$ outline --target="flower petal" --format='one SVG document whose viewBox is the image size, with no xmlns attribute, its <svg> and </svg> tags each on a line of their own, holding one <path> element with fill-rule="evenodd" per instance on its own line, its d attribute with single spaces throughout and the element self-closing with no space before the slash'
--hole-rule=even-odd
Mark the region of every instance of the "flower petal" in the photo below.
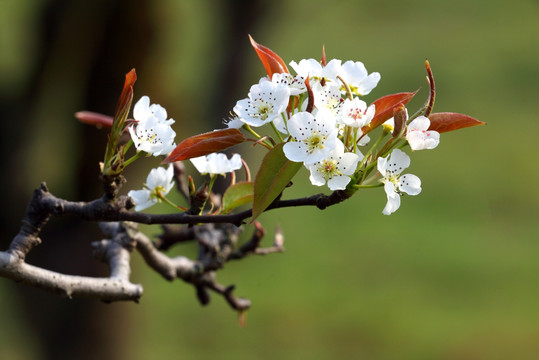
<svg viewBox="0 0 539 360">
<path fill-rule="evenodd" d="M 384 208 L 382 213 L 385 215 L 389 215 L 395 212 L 400 206 L 400 196 L 395 190 L 394 184 L 388 181 L 384 183 L 384 189 L 386 193 L 387 197 L 387 202 L 385 207 Z"/>
<path fill-rule="evenodd" d="M 204 174 L 208 173 L 208 163 L 206 159 L 206 156 L 202 156 L 198 157 L 189 159 L 191 162 L 195 167 L 200 174 Z"/>
<path fill-rule="evenodd" d="M 427 117 L 423 116 L 419 116 L 411 122 L 408 126 L 408 130 L 428 130 L 428 129 L 430 125 L 430 121 Z"/>
<path fill-rule="evenodd" d="M 338 190 L 344 190 L 348 184 L 351 180 L 352 179 L 348 176 L 335 176 L 328 181 L 328 185 L 329 189 L 333 191 Z"/>
<path fill-rule="evenodd" d="M 148 96 L 142 96 L 137 102 L 134 106 L 133 111 L 133 115 L 136 121 L 142 121 L 144 120 L 148 117 L 150 113 L 149 109 L 150 105 L 150 100 Z"/>
<path fill-rule="evenodd" d="M 380 74 L 377 72 L 373 72 L 375 73 L 372 73 L 366 78 L 358 84 L 357 88 L 357 92 L 362 96 L 367 95 L 376 87 L 379 82 L 381 78 Z"/>
<path fill-rule="evenodd" d="M 141 190 L 132 190 L 128 192 L 128 196 L 132 198 L 133 202 L 136 204 L 135 209 L 135 211 L 140 211 L 145 209 L 154 205 L 156 201 L 151 198 L 151 192 L 148 190 L 145 189 Z"/>
<path fill-rule="evenodd" d="M 288 142 L 283 146 L 283 150 L 285 155 L 290 161 L 299 162 L 303 162 L 306 157 L 309 153 L 306 145 L 301 142 Z M 289 128 L 290 130 L 290 125 Z"/>
<path fill-rule="evenodd" d="M 355 171 L 357 167 L 358 162 L 362 159 L 363 159 L 363 156 L 359 151 L 358 154 L 352 153 L 348 152 L 350 153 L 345 153 L 341 156 L 340 156 L 338 168 L 342 173 L 344 175 L 352 175 Z"/>
<path fill-rule="evenodd" d="M 400 191 L 407 193 L 409 195 L 418 195 L 421 191 L 421 180 L 416 176 L 412 174 L 406 174 L 401 176 L 400 175 L 398 187 Z"/>
<path fill-rule="evenodd" d="M 408 155 L 399 149 L 394 149 L 389 158 L 386 171 L 392 173 L 389 175 L 398 175 L 406 168 L 410 165 L 410 159 Z"/>
<path fill-rule="evenodd" d="M 437 132 L 432 130 L 430 131 L 408 129 L 406 134 L 406 138 L 412 150 L 417 151 L 417 150 L 432 149 L 436 148 L 439 144 L 440 140 L 440 134 Z"/>
<path fill-rule="evenodd" d="M 309 168 L 310 174 L 309 179 L 313 185 L 318 186 L 323 186 L 326 182 L 326 181 L 323 175 L 319 170 L 318 172 L 318 163 L 314 164 L 312 164 L 307 166 L 308 170 Z"/>
</svg>

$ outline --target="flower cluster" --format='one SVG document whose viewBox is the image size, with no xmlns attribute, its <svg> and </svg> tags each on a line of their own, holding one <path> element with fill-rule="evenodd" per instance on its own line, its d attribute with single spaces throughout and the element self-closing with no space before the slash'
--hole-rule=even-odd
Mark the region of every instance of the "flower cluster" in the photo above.
<svg viewBox="0 0 539 360">
<path fill-rule="evenodd" d="M 113 156 L 113 163 L 124 167 L 142 155 L 167 155 L 164 163 L 190 159 L 193 166 L 203 175 L 208 174 L 210 191 L 218 175 L 232 174 L 229 186 L 235 188 L 222 196 L 226 199 L 223 209 L 216 208 L 215 213 L 231 211 L 231 207 L 251 201 L 254 219 L 276 199 L 302 166 L 310 172 L 309 179 L 314 186 L 327 186 L 330 190 L 343 192 L 336 198 L 348 198 L 361 188 L 383 187 L 388 199 L 382 213 L 389 216 L 400 207 L 400 197 L 405 194 L 416 195 L 421 192 L 421 181 L 417 176 L 401 172 L 410 165 L 410 158 L 404 151 L 408 146 L 412 152 L 436 148 L 440 141 L 440 132 L 450 131 L 483 123 L 466 115 L 454 113 L 432 113 L 435 95 L 434 79 L 428 60 L 425 64 L 430 92 L 424 106 L 410 117 L 405 106 L 418 92 L 399 93 L 383 96 L 369 103 L 364 97 L 374 91 L 382 76 L 377 72 L 369 73 L 361 61 L 327 60 L 324 52 L 321 61 L 305 59 L 288 63 L 295 73 L 291 74 L 282 59 L 269 49 L 250 40 L 268 73 L 249 89 L 246 98 L 237 101 L 226 124 L 227 128 L 190 137 L 176 145 L 174 141 L 175 133 L 171 127 L 175 120 L 167 119 L 167 111 L 159 105 L 150 103 L 149 97 L 143 96 L 134 106 L 134 121 L 127 127 L 138 154 L 122 163 L 123 156 Z M 163 199 L 170 188 L 170 180 L 163 178 L 163 168 L 147 179 L 146 189 L 128 193 L 136 204 L 136 210 L 141 210 Z M 221 151 L 245 141 L 250 141 L 269 150 L 260 167 L 255 181 L 251 181 L 249 167 L 237 153 L 230 158 Z M 235 172 L 245 165 L 246 180 L 237 186 Z M 135 79 L 133 75 L 123 88 L 127 94 Z M 263 134 L 257 128 L 270 128 L 274 134 Z M 126 113 L 122 110 L 119 114 L 125 118 Z M 153 178 L 160 174 L 159 181 Z"/>
<path fill-rule="evenodd" d="M 175 122 L 171 119 L 167 120 L 167 110 L 158 104 L 150 104 L 149 96 L 143 96 L 134 106 L 133 113 L 136 123 L 128 128 L 133 142 L 139 154 L 146 153 L 156 156 L 169 154 L 176 146 L 174 142 L 175 133 L 170 126 Z M 165 197 L 174 184 L 173 177 L 173 169 L 170 165 L 166 170 L 161 167 L 152 169 L 149 174 L 142 190 L 131 190 L 128 194 L 135 204 L 135 210 L 140 211 L 152 206 L 157 203 L 163 201 L 177 207 Z M 195 168 L 202 174 L 210 174 L 214 180 L 215 175 L 220 175 L 240 169 L 242 165 L 240 154 L 234 154 L 230 160 L 222 153 L 213 153 L 206 156 L 202 156 L 190 159 Z"/>
<path fill-rule="evenodd" d="M 380 183 L 384 185 L 388 198 L 388 203 L 383 213 L 388 215 L 397 210 L 400 204 L 400 194 L 417 195 L 420 190 L 418 177 L 406 174 L 399 178 L 400 170 L 392 170 L 393 165 L 403 169 L 409 165 L 409 158 L 399 149 L 392 150 L 401 139 L 391 139 L 392 145 L 376 149 L 376 144 L 368 151 L 369 157 L 365 158 L 358 147 L 367 145 L 371 140 L 366 133 L 376 114 L 376 104 L 368 104 L 359 97 L 370 94 L 380 80 L 380 74 L 376 72 L 369 74 L 362 62 L 334 60 L 320 62 L 313 59 L 304 59 L 298 62 L 292 61 L 289 65 L 297 72 L 295 76 L 288 73 L 275 73 L 263 78 L 250 89 L 247 98 L 238 101 L 234 109 L 235 117 L 228 124 L 229 128 L 258 127 L 269 124 L 278 132 L 277 136 L 284 142 L 283 151 L 288 160 L 302 163 L 309 170 L 311 183 L 316 186 L 327 185 L 330 190 L 344 190 L 351 186 L 360 187 L 374 165 L 378 164 Z M 408 144 L 412 150 L 433 149 L 439 144 L 439 133 L 428 130 L 430 122 L 426 116 L 419 116 L 408 124 L 402 138 L 401 146 Z M 394 127 L 392 119 L 387 122 L 386 129 Z M 404 185 L 406 180 L 413 185 Z"/>
</svg>

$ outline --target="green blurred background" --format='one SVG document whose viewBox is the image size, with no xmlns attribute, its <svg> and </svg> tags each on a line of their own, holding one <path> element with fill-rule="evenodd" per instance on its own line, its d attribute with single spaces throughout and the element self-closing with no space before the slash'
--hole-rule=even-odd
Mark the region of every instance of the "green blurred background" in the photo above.
<svg viewBox="0 0 539 360">
<path fill-rule="evenodd" d="M 0 0 L 0 146 L 6 162 L 3 167 L 2 250 L 16 233 L 31 191 L 43 180 L 56 196 L 85 201 L 100 196 L 96 165 L 103 155 L 106 133 L 75 122 L 73 112 L 85 109 L 111 114 L 127 71 L 136 66 L 135 98 L 147 94 L 173 116 L 178 139 L 218 127 L 222 118 L 264 73 L 248 41 L 247 33 L 288 61 L 320 56 L 323 43 L 329 58 L 363 61 L 368 70 L 382 73 L 380 85 L 367 97 L 368 102 L 390 93 L 423 89 L 409 108 L 416 109 L 426 96 L 424 58 L 430 61 L 439 88 L 435 111 L 463 112 L 489 124 L 443 135 L 438 149 L 414 153 L 409 171 L 422 179 L 423 191 L 418 197 L 405 197 L 398 212 L 388 217 L 381 214 L 386 200 L 382 188 L 363 192 L 344 204 L 321 211 L 311 208 L 286 209 L 265 214 L 260 219 L 269 231 L 265 244 L 270 245 L 275 223 L 283 227 L 287 252 L 230 263 L 217 276 L 223 284 L 237 284 L 236 294 L 253 300 L 245 328 L 239 328 L 235 313 L 218 296 L 204 309 L 197 303 L 192 287 L 180 282 L 169 283 L 147 268 L 136 253 L 133 257 L 133 281 L 142 284 L 145 292 L 140 304 L 123 303 L 105 304 L 85 299 L 66 300 L 0 279 L 0 358 L 5 359 L 340 359 L 539 359 L 538 167 L 537 162 L 539 51 L 539 5 L 536 0 L 326 1 L 311 0 L 249 1 L 121 1 Z M 63 219 L 53 221 L 43 235 L 44 243 L 29 255 L 29 262 L 67 273 L 104 275 L 107 269 L 91 258 L 90 243 L 100 236 L 94 225 Z M 131 171 L 126 189 L 139 187 L 147 170 L 157 165 L 156 160 L 140 160 L 139 172 Z M 302 172 L 289 196 L 317 193 Z M 193 245 L 172 249 L 171 254 L 196 254 Z"/>
</svg>

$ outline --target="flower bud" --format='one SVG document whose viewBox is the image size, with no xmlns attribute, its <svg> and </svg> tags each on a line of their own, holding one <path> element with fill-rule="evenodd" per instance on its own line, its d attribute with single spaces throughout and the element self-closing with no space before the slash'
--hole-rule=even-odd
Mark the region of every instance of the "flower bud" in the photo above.
<svg viewBox="0 0 539 360">
<path fill-rule="evenodd" d="M 392 137 L 396 138 L 400 136 L 401 136 L 404 131 L 407 119 L 407 113 L 404 105 L 403 104 L 399 104 L 398 106 L 393 109 L 394 117 L 394 127 L 392 135 Z"/>
</svg>

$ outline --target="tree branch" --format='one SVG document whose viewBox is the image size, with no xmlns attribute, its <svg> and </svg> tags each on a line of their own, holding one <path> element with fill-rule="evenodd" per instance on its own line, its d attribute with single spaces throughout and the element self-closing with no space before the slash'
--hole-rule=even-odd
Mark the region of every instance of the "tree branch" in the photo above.
<svg viewBox="0 0 539 360">
<path fill-rule="evenodd" d="M 130 270 L 130 252 L 136 248 L 149 266 L 168 280 L 179 278 L 194 285 L 197 290 L 197 295 L 202 304 L 210 302 L 207 289 L 220 293 L 235 310 L 244 311 L 251 305 L 250 301 L 233 295 L 234 286 L 222 286 L 215 281 L 215 271 L 221 268 L 229 260 L 240 259 L 251 254 L 266 254 L 284 250 L 281 239 L 268 249 L 258 247 L 266 231 L 257 223 L 251 240 L 235 251 L 235 247 L 241 224 L 253 214 L 251 209 L 229 215 L 194 215 L 188 212 L 173 214 L 147 214 L 129 211 L 135 206 L 129 197 L 110 198 L 116 194 L 122 181 L 118 178 L 102 198 L 89 202 L 73 202 L 58 198 L 51 194 L 44 183 L 34 192 L 30 200 L 20 229 L 6 252 L 0 252 L 0 276 L 68 297 L 77 296 L 97 298 L 107 301 L 128 300 L 138 301 L 142 293 L 142 286 L 129 282 Z M 42 241 L 38 236 L 52 215 L 59 216 L 71 215 L 90 221 L 102 222 L 101 227 L 107 238 L 93 243 L 95 255 L 109 266 L 110 274 L 109 278 L 96 278 L 61 274 L 24 263 L 27 253 Z M 196 239 L 199 243 L 199 255 L 196 261 L 182 256 L 171 258 L 162 253 L 146 236 L 138 231 L 135 223 L 152 224 L 190 224 L 189 228 L 174 232 L 165 226 L 165 235 L 169 236 L 165 246 L 169 246 L 175 242 Z M 267 210 L 295 206 L 314 206 L 323 209 L 349 198 L 352 194 L 346 191 L 336 191 L 329 195 L 319 194 L 308 197 L 288 200 L 277 199 Z M 174 241 L 171 237 L 179 237 Z"/>
<path fill-rule="evenodd" d="M 134 205 L 129 197 L 121 196 L 115 201 L 109 201 L 105 198 L 98 199 L 88 203 L 80 202 L 72 202 L 57 198 L 51 194 L 44 183 L 36 191 L 29 205 L 38 209 L 39 219 L 45 222 L 51 214 L 59 216 L 64 215 L 74 215 L 88 221 L 130 221 L 145 224 L 175 224 L 228 223 L 240 226 L 248 218 L 252 216 L 252 209 L 229 215 L 194 215 L 187 212 L 171 214 L 149 214 L 129 211 Z M 315 206 L 321 209 L 337 204 L 349 198 L 353 194 L 345 190 L 337 190 L 329 195 L 318 194 L 307 197 L 288 200 L 279 200 L 271 204 L 266 210 L 289 207 L 306 206 Z M 39 224 L 40 220 L 35 222 Z"/>
<path fill-rule="evenodd" d="M 110 274 L 109 278 L 97 278 L 62 274 L 57 272 L 51 271 L 25 263 L 20 251 L 21 246 L 11 246 L 7 252 L 0 252 L 0 276 L 70 298 L 74 296 L 96 298 L 105 301 L 131 300 L 137 302 L 142 294 L 142 285 L 132 284 L 129 280 L 130 269 L 129 264 L 129 255 L 130 249 L 126 248 L 124 242 L 126 240 L 125 229 L 118 226 L 116 233 L 112 239 L 106 239 L 96 243 L 95 247 L 100 258 L 109 264 Z M 21 231 L 17 237 L 19 245 L 24 243 L 24 238 Z M 36 236 L 28 235 L 25 240 L 35 243 Z"/>
</svg>

